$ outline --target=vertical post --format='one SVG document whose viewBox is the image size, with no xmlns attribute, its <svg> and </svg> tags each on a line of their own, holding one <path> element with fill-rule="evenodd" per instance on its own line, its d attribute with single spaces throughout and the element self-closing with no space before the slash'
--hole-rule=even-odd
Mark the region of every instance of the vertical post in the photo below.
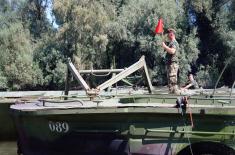
<svg viewBox="0 0 235 155">
<path fill-rule="evenodd" d="M 235 79 L 234 81 L 231 88 L 230 97 L 230 101 L 233 93 L 233 89 L 235 85 Z"/>
<path fill-rule="evenodd" d="M 144 60 L 144 66 L 145 78 L 147 82 L 147 85 L 149 93 L 152 93 L 153 89 L 153 88 L 149 75 L 146 63 Z"/>
<path fill-rule="evenodd" d="M 212 93 L 210 97 L 212 97 L 210 98 L 214 97 L 215 91 L 220 80 L 225 70 L 233 57 L 230 57 L 227 61 L 219 76 L 217 80 L 214 88 Z"/>
<path fill-rule="evenodd" d="M 112 59 L 111 69 L 116 69 L 116 65 L 115 56 L 115 54 Z M 110 92 L 111 90 L 112 85 L 110 86 L 109 86 L 107 91 Z M 116 74 L 117 73 L 112 73 L 112 77 L 110 78 L 113 78 Z"/>
<path fill-rule="evenodd" d="M 65 83 L 65 95 L 64 100 L 67 100 L 68 98 L 69 91 L 71 78 L 71 73 L 68 67 L 67 67 Z"/>
</svg>

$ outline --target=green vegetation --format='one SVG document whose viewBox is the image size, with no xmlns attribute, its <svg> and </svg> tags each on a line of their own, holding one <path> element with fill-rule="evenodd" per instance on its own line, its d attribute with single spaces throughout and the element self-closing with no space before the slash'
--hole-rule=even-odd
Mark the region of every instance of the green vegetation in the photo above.
<svg viewBox="0 0 235 155">
<path fill-rule="evenodd" d="M 184 1 L 176 0 L 84 0 L 80 1 L 76 0 L 0 0 L 0 90 L 26 90 L 49 89 L 63 89 L 66 70 L 66 62 L 67 58 L 71 58 L 77 65 L 81 69 L 87 69 L 92 66 L 95 68 L 110 68 L 115 63 L 114 67 L 119 68 L 127 67 L 139 59 L 141 55 L 145 55 L 148 66 L 151 72 L 153 82 L 159 85 L 164 85 L 167 83 L 166 78 L 164 58 L 165 54 L 161 46 L 162 37 L 154 34 L 154 30 L 159 18 L 163 17 L 165 29 L 170 28 L 174 28 L 177 32 L 177 39 L 180 45 L 180 71 L 179 75 L 180 83 L 184 83 L 187 79 L 187 72 L 191 70 L 197 74 L 197 78 L 200 84 L 204 87 L 210 87 L 214 86 L 215 81 L 226 62 L 235 52 L 235 0 L 186 0 Z M 235 78 L 235 58 L 232 58 L 230 63 L 222 78 L 220 85 L 226 85 L 231 86 Z M 52 8 L 52 16 L 56 19 L 51 22 L 47 17 L 47 9 Z M 58 28 L 54 27 L 52 22 L 57 24 Z"/>
</svg>

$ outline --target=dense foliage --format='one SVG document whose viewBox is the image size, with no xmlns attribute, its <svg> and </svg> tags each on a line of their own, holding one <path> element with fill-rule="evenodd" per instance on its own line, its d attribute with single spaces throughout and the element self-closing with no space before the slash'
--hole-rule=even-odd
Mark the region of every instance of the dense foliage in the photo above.
<svg viewBox="0 0 235 155">
<path fill-rule="evenodd" d="M 161 46 L 161 42 L 166 39 L 167 36 L 155 35 L 154 30 L 159 18 L 163 18 L 164 22 L 164 28 L 174 28 L 177 32 L 177 40 L 180 45 L 180 62 L 179 83 L 182 84 L 187 80 L 187 73 L 190 71 L 195 73 L 200 84 L 204 87 L 213 87 L 217 78 L 227 61 L 231 61 L 228 66 L 219 85 L 226 85 L 231 86 L 235 79 L 235 60 L 234 56 L 235 40 L 235 0 L 205 0 L 207 1 L 196 0 L 94 0 L 0 0 L 0 90 L 7 90 L 63 89 L 66 70 L 66 64 L 67 58 L 71 58 L 74 63 L 81 69 L 96 68 L 108 68 L 112 67 L 121 68 L 126 67 L 137 61 L 142 55 L 146 55 L 146 60 L 150 71 L 153 83 L 159 85 L 163 85 L 167 84 L 164 58 L 165 54 Z"/>
</svg>

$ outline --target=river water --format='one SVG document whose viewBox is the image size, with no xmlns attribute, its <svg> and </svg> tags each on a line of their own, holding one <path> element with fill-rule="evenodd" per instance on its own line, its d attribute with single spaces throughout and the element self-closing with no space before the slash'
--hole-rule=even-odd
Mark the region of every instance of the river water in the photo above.
<svg viewBox="0 0 235 155">
<path fill-rule="evenodd" d="M 0 155 L 17 155 L 17 145 L 15 141 L 6 141 L 8 142 L 4 141 L 2 142 L 1 140 L 0 142 Z"/>
</svg>

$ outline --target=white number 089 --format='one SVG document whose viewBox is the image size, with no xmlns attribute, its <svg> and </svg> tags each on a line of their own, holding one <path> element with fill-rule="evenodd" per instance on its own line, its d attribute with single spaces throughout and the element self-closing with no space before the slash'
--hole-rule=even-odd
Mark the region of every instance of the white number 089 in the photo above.
<svg viewBox="0 0 235 155">
<path fill-rule="evenodd" d="M 66 133 L 69 131 L 69 126 L 67 122 L 55 122 L 49 121 L 48 126 L 49 124 L 49 128 L 51 132 Z"/>
</svg>

